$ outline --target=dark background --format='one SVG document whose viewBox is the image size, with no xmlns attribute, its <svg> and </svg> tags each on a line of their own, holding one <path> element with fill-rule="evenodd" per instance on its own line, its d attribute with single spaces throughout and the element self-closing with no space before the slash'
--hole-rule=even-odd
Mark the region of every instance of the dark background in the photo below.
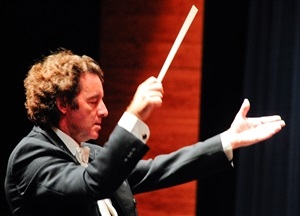
<svg viewBox="0 0 300 216">
<path fill-rule="evenodd" d="M 249 98 L 251 105 L 249 116 L 256 116 L 280 114 L 286 123 L 286 127 L 277 135 L 259 145 L 253 146 L 235 151 L 234 158 L 235 168 L 233 172 L 220 174 L 198 183 L 197 215 L 226 215 L 247 216 L 300 216 L 300 96 L 300 1 L 290 0 L 212 1 L 207 0 L 205 8 L 205 21 L 204 34 L 202 102 L 201 113 L 201 138 L 204 139 L 227 128 L 219 122 L 230 122 L 237 110 L 234 110 L 230 107 L 237 107 L 237 103 L 241 103 L 243 98 Z"/>
<path fill-rule="evenodd" d="M 232 120 L 236 112 L 232 107 L 239 107 L 245 97 L 249 98 L 251 103 L 251 116 L 279 114 L 285 119 L 287 125 L 282 132 L 263 144 L 235 151 L 235 170 L 230 173 L 222 173 L 198 184 L 197 215 L 230 215 L 245 216 L 249 215 L 280 216 L 300 216 L 300 146 L 300 102 L 299 98 L 300 68 L 300 1 L 292 0 L 213 1 L 207 0 L 205 4 L 205 17 L 204 32 L 201 111 L 201 125 L 205 125 L 200 132 L 202 139 L 223 131 Z M 25 74 L 33 60 L 40 57 L 42 53 L 48 54 L 49 50 L 57 48 L 57 44 L 70 45 L 75 52 L 89 55 L 98 60 L 101 36 L 95 26 L 99 26 L 99 12 L 100 4 L 95 1 L 72 1 L 72 5 L 66 1 L 60 2 L 59 8 L 52 2 L 37 3 L 32 1 L 12 1 L 3 3 L 4 33 L 2 60 L 3 68 L 2 102 L 4 124 L 2 126 L 2 140 L 0 184 L 3 185 L 8 156 L 16 144 L 31 128 L 23 108 L 24 98 L 23 81 Z M 1 187 L 1 197 L 0 204 L 1 215 L 11 215 L 4 196 L 3 187 Z M 86 14 L 82 14 L 84 6 Z M 83 30 L 78 26 L 85 26 Z"/>
</svg>

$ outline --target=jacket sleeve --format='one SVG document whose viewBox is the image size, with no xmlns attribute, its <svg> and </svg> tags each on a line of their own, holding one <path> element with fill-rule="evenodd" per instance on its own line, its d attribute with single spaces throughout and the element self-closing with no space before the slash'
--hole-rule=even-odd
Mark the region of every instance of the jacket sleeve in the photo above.
<svg viewBox="0 0 300 216">
<path fill-rule="evenodd" d="M 152 159 L 145 160 L 141 160 L 129 177 L 129 182 L 132 188 L 134 194 L 165 188 L 188 182 L 194 180 L 204 178 L 217 172 L 226 169 L 233 169 L 224 152 L 220 138 L 220 134 L 213 137 L 202 142 L 200 142 L 181 148 L 174 152 L 168 154 L 160 155 Z"/>
</svg>

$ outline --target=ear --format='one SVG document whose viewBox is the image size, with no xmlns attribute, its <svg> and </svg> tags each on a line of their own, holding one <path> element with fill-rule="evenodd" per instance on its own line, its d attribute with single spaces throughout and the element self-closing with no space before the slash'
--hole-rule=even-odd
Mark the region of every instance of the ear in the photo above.
<svg viewBox="0 0 300 216">
<path fill-rule="evenodd" d="M 66 112 L 67 108 L 67 104 L 65 98 L 58 97 L 57 99 L 56 97 L 56 101 L 57 107 L 64 115 Z"/>
</svg>

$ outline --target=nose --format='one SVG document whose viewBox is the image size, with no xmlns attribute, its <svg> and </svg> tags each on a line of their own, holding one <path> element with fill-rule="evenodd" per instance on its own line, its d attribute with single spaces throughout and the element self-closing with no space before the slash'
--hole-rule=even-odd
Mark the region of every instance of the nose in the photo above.
<svg viewBox="0 0 300 216">
<path fill-rule="evenodd" d="M 99 116 L 104 117 L 108 116 L 108 111 L 104 102 L 105 101 L 101 101 L 100 105 L 99 103 L 98 114 Z"/>
</svg>

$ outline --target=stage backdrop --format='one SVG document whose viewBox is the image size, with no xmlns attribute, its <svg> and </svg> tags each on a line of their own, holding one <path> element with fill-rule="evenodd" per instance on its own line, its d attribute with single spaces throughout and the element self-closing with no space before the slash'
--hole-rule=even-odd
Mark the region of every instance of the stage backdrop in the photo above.
<svg viewBox="0 0 300 216">
<path fill-rule="evenodd" d="M 234 158 L 235 170 L 231 173 L 223 173 L 198 183 L 197 215 L 225 215 L 246 216 L 300 216 L 300 210 L 300 86 L 300 1 L 284 0 L 211 1 L 207 0 L 205 4 L 203 62 L 202 78 L 201 117 L 200 137 L 205 138 L 228 127 L 244 98 L 249 98 L 251 105 L 250 116 L 256 116 L 280 114 L 286 122 L 286 127 L 278 134 L 266 142 L 234 152 Z"/>
</svg>

